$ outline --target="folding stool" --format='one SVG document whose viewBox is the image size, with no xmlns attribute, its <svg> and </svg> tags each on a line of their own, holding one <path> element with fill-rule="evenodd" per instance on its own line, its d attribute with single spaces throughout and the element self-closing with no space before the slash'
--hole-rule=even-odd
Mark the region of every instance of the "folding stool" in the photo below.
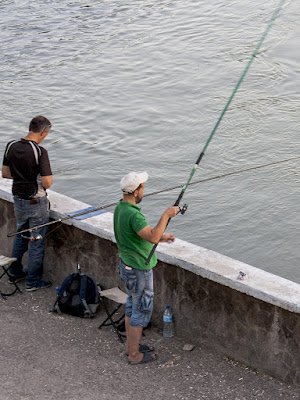
<svg viewBox="0 0 300 400">
<path fill-rule="evenodd" d="M 100 324 L 99 329 L 100 329 L 104 326 L 108 326 L 112 325 L 121 343 L 125 342 L 123 339 L 125 336 L 121 334 L 119 329 L 121 321 L 125 318 L 125 311 L 119 319 L 113 321 L 113 315 L 119 310 L 121 306 L 126 304 L 127 294 L 122 291 L 117 287 L 115 287 L 110 289 L 104 290 L 99 289 L 99 296 L 100 302 L 107 314 L 107 318 Z M 118 304 L 113 311 L 110 313 L 106 304 L 106 299 L 111 300 Z"/>
<path fill-rule="evenodd" d="M 12 262 L 16 261 L 18 259 L 14 258 L 10 258 L 2 255 L 0 255 L 0 266 L 2 267 L 3 271 L 3 272 L 0 276 L 0 281 L 6 274 L 9 279 L 9 277 L 8 270 Z M 16 292 L 18 291 L 18 292 L 22 293 L 16 282 L 12 282 L 13 286 L 14 284 L 14 289 L 13 291 L 9 293 L 5 293 L 0 290 L 0 295 L 4 298 L 12 295 Z"/>
</svg>

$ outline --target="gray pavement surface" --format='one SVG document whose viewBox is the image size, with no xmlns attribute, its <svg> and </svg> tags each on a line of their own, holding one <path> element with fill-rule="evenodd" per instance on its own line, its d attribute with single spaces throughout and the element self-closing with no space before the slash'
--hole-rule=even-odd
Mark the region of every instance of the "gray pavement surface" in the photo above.
<svg viewBox="0 0 300 400">
<path fill-rule="evenodd" d="M 55 283 L 52 287 L 32 293 L 15 294 L 5 300 L 0 297 L 1 350 L 0 357 L 0 400 L 120 400 L 132 400 L 205 399 L 255 400 L 300 399 L 300 392 L 299 388 L 288 385 L 225 357 L 206 345 L 197 346 L 191 351 L 183 351 L 184 341 L 179 338 L 164 339 L 160 331 L 153 328 L 146 330 L 143 343 L 154 346 L 159 356 L 158 360 L 148 364 L 132 366 L 128 364 L 124 351 L 125 345 L 119 342 L 116 335 L 109 326 L 99 330 L 98 327 L 105 317 L 104 311 L 99 308 L 95 319 L 83 319 L 66 315 L 48 313 L 56 298 Z M 3 291 L 5 285 L 1 280 L 0 287 Z M 24 291 L 24 284 L 20 282 L 20 288 Z"/>
</svg>

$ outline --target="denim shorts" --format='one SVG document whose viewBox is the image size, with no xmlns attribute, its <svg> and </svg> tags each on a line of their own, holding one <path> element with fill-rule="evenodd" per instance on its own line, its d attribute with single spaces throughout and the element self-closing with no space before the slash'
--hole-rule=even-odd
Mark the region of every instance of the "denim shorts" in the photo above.
<svg viewBox="0 0 300 400">
<path fill-rule="evenodd" d="M 130 326 L 137 327 L 146 327 L 148 324 L 151 318 L 153 307 L 153 299 L 154 295 L 153 284 L 153 269 L 145 270 L 129 269 L 120 259 L 119 268 L 119 275 L 125 286 L 128 296 L 125 308 L 125 315 L 130 318 Z"/>
</svg>

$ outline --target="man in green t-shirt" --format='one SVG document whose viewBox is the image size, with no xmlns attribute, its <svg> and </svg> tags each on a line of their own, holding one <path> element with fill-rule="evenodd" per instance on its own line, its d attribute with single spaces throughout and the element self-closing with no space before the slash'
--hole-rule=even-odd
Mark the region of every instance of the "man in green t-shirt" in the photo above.
<svg viewBox="0 0 300 400">
<path fill-rule="evenodd" d="M 153 245 L 159 242 L 173 242 L 175 239 L 174 235 L 164 233 L 169 219 L 173 217 L 178 213 L 179 207 L 172 206 L 165 210 L 158 223 L 154 228 L 150 227 L 137 204 L 141 202 L 143 195 L 145 183 L 148 179 L 148 175 L 145 171 L 141 173 L 131 172 L 123 177 L 120 183 L 121 190 L 123 191 L 123 199 L 119 202 L 114 211 L 114 231 L 120 257 L 119 270 L 119 274 L 121 279 L 125 285 L 128 296 L 126 304 L 125 315 L 126 339 L 127 337 L 126 352 L 129 364 L 139 364 L 156 360 L 158 355 L 150 353 L 155 349 L 139 344 L 142 334 L 143 328 L 147 326 L 150 320 L 152 314 L 154 293 L 153 288 L 153 269 L 157 263 L 157 259 L 154 253 L 148 265 L 145 264 Z"/>
</svg>

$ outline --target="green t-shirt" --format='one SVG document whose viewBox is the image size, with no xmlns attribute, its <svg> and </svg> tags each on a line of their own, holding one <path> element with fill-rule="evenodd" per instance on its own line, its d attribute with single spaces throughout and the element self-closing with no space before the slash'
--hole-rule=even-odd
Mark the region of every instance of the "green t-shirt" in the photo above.
<svg viewBox="0 0 300 400">
<path fill-rule="evenodd" d="M 120 257 L 126 265 L 136 269 L 145 270 L 153 269 L 157 262 L 156 254 L 154 253 L 148 265 L 144 265 L 154 245 L 140 237 L 137 233 L 149 224 L 147 222 L 141 211 L 140 207 L 131 203 L 120 201 L 116 207 L 114 213 L 114 232 L 119 252 Z"/>
</svg>

